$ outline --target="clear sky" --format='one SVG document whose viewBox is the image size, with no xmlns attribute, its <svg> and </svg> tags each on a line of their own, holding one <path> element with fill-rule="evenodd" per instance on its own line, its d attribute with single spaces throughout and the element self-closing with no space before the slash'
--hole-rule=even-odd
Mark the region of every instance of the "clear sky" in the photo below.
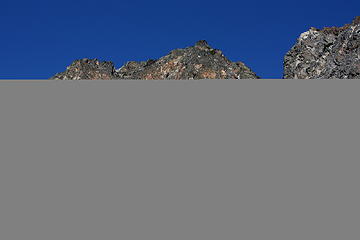
<svg viewBox="0 0 360 240">
<path fill-rule="evenodd" d="M 313 0 L 293 1 L 289 0 L 257 1 L 224 0 L 213 2 L 209 1 L 183 0 L 179 1 L 165 0 L 120 0 L 116 1 L 106 0 L 99 1 L 89 0 L 64 0 L 55 2 L 34 0 L 1 0 L 0 15 L 1 36 L 0 41 L 0 79 L 46 79 L 58 72 L 62 72 L 73 60 L 87 57 L 113 61 L 117 69 L 130 60 L 137 61 L 158 58 L 169 53 L 173 49 L 191 46 L 198 40 L 205 39 L 214 48 L 221 49 L 226 57 L 233 61 L 242 61 L 262 78 L 281 78 L 283 58 L 301 33 L 308 30 L 312 26 L 319 28 L 327 26 L 341 26 L 352 21 L 355 16 L 360 15 L 360 0 L 345 1 Z"/>
</svg>

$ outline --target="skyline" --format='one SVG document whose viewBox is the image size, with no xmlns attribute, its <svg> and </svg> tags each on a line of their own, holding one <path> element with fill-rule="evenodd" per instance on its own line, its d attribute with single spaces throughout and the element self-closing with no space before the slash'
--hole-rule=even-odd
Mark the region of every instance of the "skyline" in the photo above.
<svg viewBox="0 0 360 240">
<path fill-rule="evenodd" d="M 67 0 L 60 3 L 51 3 L 42 1 L 28 2 L 22 1 L 14 2 L 6 1 L 0 19 L 1 24 L 6 37 L 0 40 L 1 51 L 3 55 L 0 61 L 1 66 L 0 79 L 46 79 L 57 73 L 62 71 L 76 59 L 89 58 L 96 58 L 102 61 L 112 61 L 118 69 L 128 61 L 145 61 L 149 59 L 157 59 L 167 54 L 172 50 L 192 46 L 196 41 L 204 39 L 214 48 L 219 49 L 232 61 L 242 61 L 262 78 L 282 78 L 283 58 L 295 43 L 297 38 L 311 27 L 319 28 L 344 25 L 351 22 L 357 14 L 356 10 L 360 3 L 348 0 L 348 7 L 339 8 L 335 1 L 324 1 L 314 2 L 306 0 L 300 3 L 289 3 L 285 1 L 265 2 L 260 1 L 243 3 L 232 1 L 224 1 L 214 6 L 203 1 L 193 2 L 189 1 L 175 2 L 155 1 L 151 2 L 136 1 L 117 3 L 113 1 L 104 1 L 99 4 L 93 1 L 78 1 L 71 3 Z"/>
</svg>

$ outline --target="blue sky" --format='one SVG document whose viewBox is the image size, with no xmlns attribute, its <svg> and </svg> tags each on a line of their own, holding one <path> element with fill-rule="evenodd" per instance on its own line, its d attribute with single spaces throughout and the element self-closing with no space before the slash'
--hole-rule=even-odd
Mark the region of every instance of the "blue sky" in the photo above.
<svg viewBox="0 0 360 240">
<path fill-rule="evenodd" d="M 0 40 L 0 79 L 46 79 L 58 72 L 63 71 L 73 60 L 87 57 L 113 61 L 117 69 L 129 60 L 137 61 L 158 58 L 177 48 L 181 48 L 193 45 L 197 40 L 204 39 L 213 47 L 221 50 L 231 61 L 242 61 L 263 78 L 282 78 L 282 58 L 295 42 L 300 33 L 306 31 L 312 26 L 320 28 L 327 26 L 341 26 L 352 21 L 355 16 L 360 15 L 360 1 L 316 1 L 312 0 L 294 1 L 240 1 L 224 0 L 215 2 L 190 0 L 172 1 L 167 0 L 147 1 L 139 0 L 123 1 L 64 0 L 55 2 L 34 0 L 30 1 L 2 0 L 0 12 L 0 28 L 2 34 Z"/>
</svg>

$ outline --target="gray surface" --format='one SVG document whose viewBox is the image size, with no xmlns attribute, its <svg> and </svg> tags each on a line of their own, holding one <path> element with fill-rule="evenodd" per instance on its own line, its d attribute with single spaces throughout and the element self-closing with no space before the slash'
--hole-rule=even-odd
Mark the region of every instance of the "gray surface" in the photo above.
<svg viewBox="0 0 360 240">
<path fill-rule="evenodd" d="M 0 239 L 9 240 L 81 240 L 105 240 L 109 239 L 134 240 L 239 240 L 282 240 L 359 239 L 360 213 L 359 201 L 360 85 L 360 80 L 259 80 L 123 81 L 0 81 Z"/>
<path fill-rule="evenodd" d="M 326 79 L 330 78 L 337 79 L 360 79 L 360 16 L 356 16 L 352 22 L 341 27 L 330 27 L 319 29 L 312 27 L 307 31 L 301 34 L 296 41 L 296 44 L 288 51 L 284 57 L 283 71 L 283 78 L 308 79 Z"/>
</svg>

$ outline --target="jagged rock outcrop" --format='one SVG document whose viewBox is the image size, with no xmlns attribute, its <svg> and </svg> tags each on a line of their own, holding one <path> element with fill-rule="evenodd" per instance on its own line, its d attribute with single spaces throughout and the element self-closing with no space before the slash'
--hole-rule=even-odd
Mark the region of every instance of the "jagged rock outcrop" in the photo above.
<svg viewBox="0 0 360 240">
<path fill-rule="evenodd" d="M 226 58 L 220 50 L 211 48 L 206 41 L 202 40 L 197 42 L 194 46 L 181 49 L 177 49 L 172 51 L 167 55 L 157 60 L 151 60 L 144 62 L 129 62 L 117 71 L 120 78 L 143 79 L 230 79 L 259 78 L 252 71 L 241 62 L 232 62 Z"/>
<path fill-rule="evenodd" d="M 115 75 L 115 68 L 112 62 L 106 61 L 100 61 L 97 59 L 89 59 L 85 58 L 83 59 L 74 61 L 71 65 L 67 67 L 66 71 L 57 74 L 49 79 L 66 80 L 70 80 L 91 79 L 100 79 L 107 80 L 114 79 Z"/>
<path fill-rule="evenodd" d="M 290 79 L 360 79 L 360 16 L 354 19 L 353 22 L 342 27 L 327 27 L 323 29 L 312 28 L 308 31 L 301 34 L 296 43 L 284 58 L 284 73 L 283 78 Z"/>
<path fill-rule="evenodd" d="M 243 62 L 233 62 L 227 59 L 220 50 L 211 48 L 205 40 L 200 40 L 193 46 L 182 49 L 176 49 L 172 51 L 167 55 L 157 60 L 152 59 L 140 62 L 130 61 L 120 68 L 115 71 L 113 63 L 109 62 L 100 62 L 96 59 L 88 60 L 90 59 L 77 60 L 68 67 L 66 71 L 55 75 L 52 79 L 71 79 L 75 80 L 80 79 L 143 79 L 147 80 L 154 79 L 219 79 L 258 79 L 259 77 L 253 72 Z"/>
</svg>

